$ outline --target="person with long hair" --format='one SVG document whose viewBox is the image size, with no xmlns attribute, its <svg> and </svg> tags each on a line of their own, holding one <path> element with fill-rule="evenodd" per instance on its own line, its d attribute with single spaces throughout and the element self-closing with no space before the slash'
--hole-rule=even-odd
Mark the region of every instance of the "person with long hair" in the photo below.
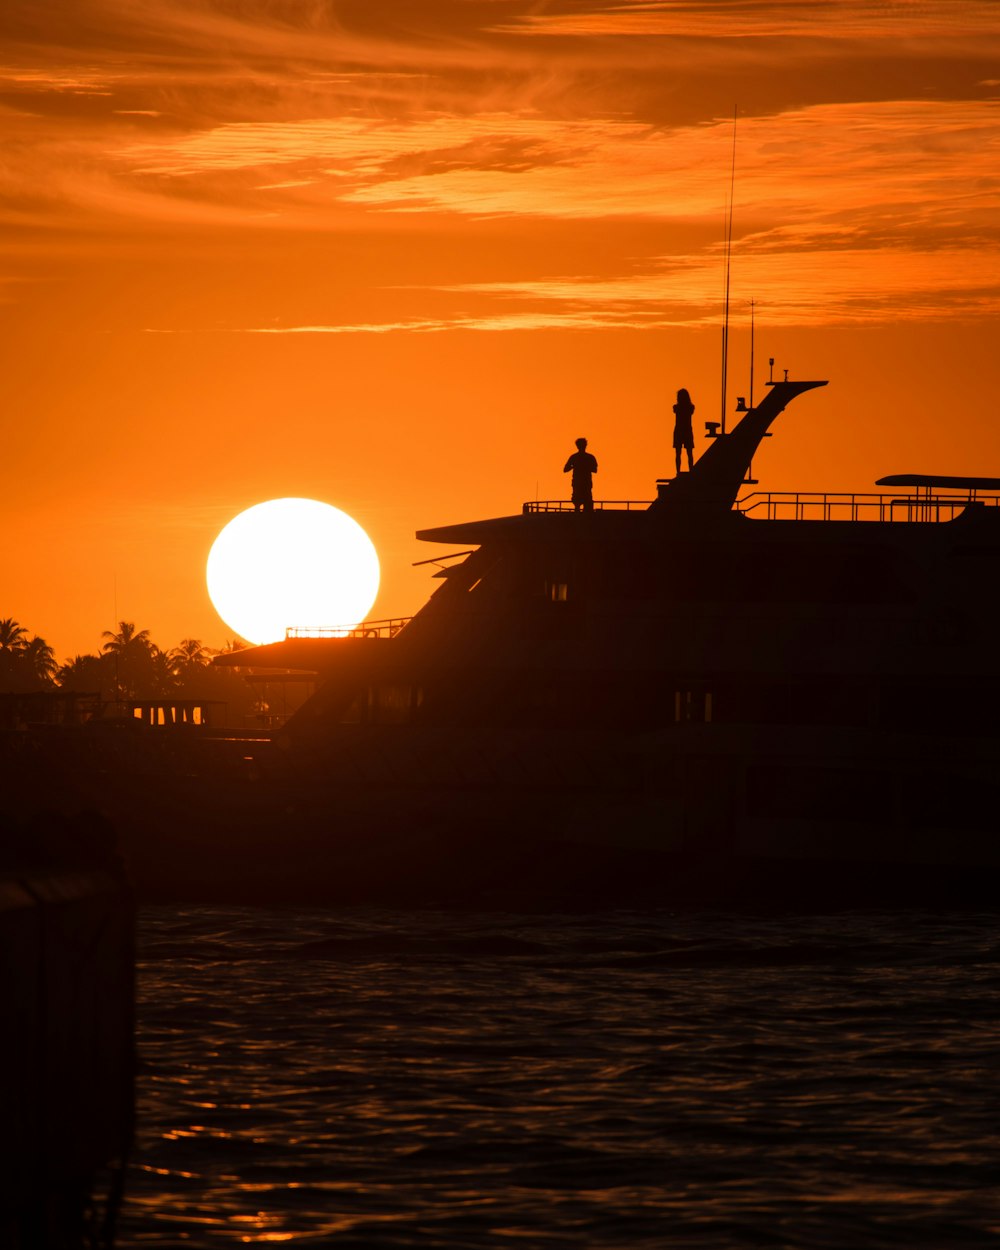
<svg viewBox="0 0 1000 1250">
<path fill-rule="evenodd" d="M 673 437 L 673 445 L 675 452 L 676 471 L 679 476 L 681 469 L 681 450 L 686 450 L 688 471 L 690 472 L 693 466 L 693 447 L 694 441 L 692 420 L 695 409 L 687 389 L 682 388 L 677 391 L 677 401 L 673 406 L 675 421 Z"/>
</svg>

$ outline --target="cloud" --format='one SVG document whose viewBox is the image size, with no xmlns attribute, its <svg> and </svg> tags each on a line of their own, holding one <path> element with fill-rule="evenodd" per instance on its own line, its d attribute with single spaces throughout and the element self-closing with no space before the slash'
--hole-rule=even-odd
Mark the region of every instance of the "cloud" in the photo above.
<svg viewBox="0 0 1000 1250">
<path fill-rule="evenodd" d="M 116 77 L 104 71 L 82 69 L 70 70 L 47 70 L 43 69 L 29 70 L 6 69 L 0 71 L 7 92 L 20 92 L 26 95 L 50 92 L 74 95 L 86 95 L 109 96 L 113 94 L 113 85 Z"/>
<path fill-rule="evenodd" d="M 472 118 L 435 117 L 380 124 L 357 118 L 273 126 L 224 127 L 189 140 L 137 144 L 119 154 L 136 176 L 168 181 L 280 169 L 299 175 L 276 179 L 272 189 L 293 198 L 272 221 L 280 231 L 283 212 L 291 222 L 344 205 L 393 215 L 605 222 L 621 253 L 620 276 L 600 279 L 524 276 L 515 280 L 446 286 L 429 281 L 423 289 L 477 295 L 492 304 L 472 315 L 269 329 L 266 333 L 432 332 L 446 328 L 489 329 L 701 324 L 718 316 L 721 236 L 733 135 L 731 121 L 665 130 L 624 121 L 483 115 Z M 776 116 L 740 120 L 737 131 L 735 263 L 743 291 L 772 308 L 775 319 L 791 324 L 968 315 L 998 308 L 997 257 L 1000 239 L 994 208 L 1000 187 L 1000 133 L 994 108 L 986 103 L 905 101 L 815 106 Z M 628 221 L 634 219 L 715 224 L 715 241 L 700 253 L 630 254 Z M 300 189 L 314 198 L 295 201 Z"/>
<path fill-rule="evenodd" d="M 187 179 L 240 172 L 286 171 L 275 183 L 323 183 L 328 200 L 391 211 L 568 218 L 690 218 L 720 214 L 727 194 L 733 123 L 660 129 L 620 120 L 548 118 L 485 114 L 472 117 L 421 117 L 405 123 L 352 118 L 222 126 L 194 136 L 124 145 L 114 155 L 122 179 Z M 742 119 L 737 128 L 737 211 L 776 220 L 825 220 L 835 213 L 905 211 L 906 218 L 937 218 L 961 205 L 967 217 L 989 219 L 1000 182 L 1000 125 L 991 103 L 904 101 L 816 106 L 776 116 Z"/>
<path fill-rule="evenodd" d="M 771 324 L 798 325 L 939 319 L 949 316 L 1000 312 L 1000 285 L 997 280 L 1000 245 L 987 249 L 866 249 L 838 248 L 834 265 L 831 249 L 799 249 L 779 256 L 768 250 L 753 250 L 733 255 L 731 315 L 736 322 L 748 321 L 750 299 Z M 628 324 L 634 328 L 718 321 L 723 299 L 724 266 L 722 256 L 665 258 L 660 272 L 609 279 L 581 277 L 466 285 L 452 290 L 493 295 L 551 311 L 563 305 L 571 322 L 584 315 L 581 306 L 604 311 L 606 325 Z"/>
<path fill-rule="evenodd" d="M 437 318 L 416 318 L 403 321 L 273 327 L 250 327 L 235 332 L 266 335 L 381 334 L 398 332 L 419 333 L 435 333 L 458 330 L 485 332 L 550 329 L 594 329 L 619 328 L 628 324 L 628 318 L 607 310 L 565 311 L 555 309 L 551 311 L 528 310 L 477 316 L 461 315 Z"/>
<path fill-rule="evenodd" d="M 463 273 L 493 276 L 486 229 L 602 228 L 605 286 L 579 275 L 577 263 L 554 279 L 526 259 L 507 285 L 469 282 L 462 290 L 490 303 L 467 318 L 386 314 L 385 326 L 432 331 L 443 326 L 646 324 L 657 317 L 714 316 L 717 253 L 729 186 L 732 120 L 717 116 L 722 64 L 753 74 L 757 114 L 738 119 L 735 218 L 737 253 L 764 299 L 767 264 L 824 292 L 832 318 L 882 306 L 860 289 L 863 268 L 918 305 L 957 309 L 992 301 L 988 267 L 1000 237 L 994 210 L 1000 188 L 1000 130 L 994 103 L 978 98 L 919 98 L 940 83 L 937 48 L 969 94 L 988 86 L 980 60 L 965 81 L 955 41 L 989 54 L 996 32 L 994 0 L 799 3 L 788 0 L 625 0 L 615 3 L 428 0 L 427 4 L 258 0 L 232 5 L 205 0 L 100 0 L 57 6 L 59 20 L 15 0 L 4 16 L 8 68 L 0 71 L 4 142 L 0 218 L 55 247 L 60 237 L 141 240 L 171 230 L 230 240 L 242 230 L 312 241 L 344 232 L 450 231 L 464 240 Z M 875 57 L 923 57 L 905 97 Z M 853 50 L 832 54 L 810 95 L 808 48 L 855 39 Z M 810 102 L 789 107 L 768 96 L 775 78 Z M 422 291 L 447 291 L 429 253 Z M 807 284 L 784 305 L 813 317 Z M 898 288 L 892 275 L 905 262 L 916 266 L 920 279 Z M 718 75 L 696 99 L 707 65 Z M 310 333 L 324 315 L 300 318 Z M 568 40 L 540 42 L 540 34 L 572 35 Z M 837 284 L 857 269 L 858 287 Z M 838 279 L 822 281 L 822 259 Z M 825 98 L 836 87 L 851 99 Z"/>
<path fill-rule="evenodd" d="M 875 6 L 864 0 L 773 0 L 620 0 L 602 4 L 567 3 L 552 5 L 550 11 L 526 13 L 496 25 L 497 30 L 510 33 L 555 36 L 648 36 L 754 38 L 819 38 L 841 40 L 881 38 L 967 38 L 979 33 L 994 36 L 998 33 L 994 0 L 958 0 L 946 5 L 937 0 L 897 0 Z"/>
<path fill-rule="evenodd" d="M 816 233 L 797 239 L 780 240 L 769 234 L 747 240 L 732 256 L 730 314 L 733 325 L 748 324 L 752 299 L 758 321 L 773 326 L 848 325 L 937 321 L 1000 315 L 1000 246 L 995 243 L 974 249 L 941 246 L 933 249 L 837 246 L 835 233 L 819 247 Z M 432 334 L 455 330 L 492 333 L 548 330 L 631 330 L 715 326 L 721 322 L 725 273 L 722 248 L 709 253 L 661 257 L 645 272 L 609 276 L 557 275 L 504 281 L 453 283 L 419 290 L 435 294 L 436 315 L 328 322 L 233 325 L 197 333 L 278 336 Z M 192 333 L 174 329 L 148 328 L 146 333 Z"/>
</svg>

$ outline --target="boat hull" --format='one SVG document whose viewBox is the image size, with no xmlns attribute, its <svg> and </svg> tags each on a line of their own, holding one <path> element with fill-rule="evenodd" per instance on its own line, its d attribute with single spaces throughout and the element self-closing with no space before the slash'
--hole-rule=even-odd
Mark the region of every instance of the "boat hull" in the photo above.
<svg viewBox="0 0 1000 1250">
<path fill-rule="evenodd" d="M 1000 878 L 1000 846 L 994 818 L 1000 750 L 994 740 L 824 728 L 685 725 L 649 732 L 434 729 L 342 726 L 313 753 L 290 756 L 269 740 L 191 738 L 172 747 L 152 730 L 106 747 L 105 768 L 95 768 L 93 744 L 62 740 L 59 764 L 79 805 L 98 810 L 118 829 L 124 856 L 140 899 L 185 901 L 440 904 L 655 904 L 824 905 L 869 902 L 990 902 Z"/>
</svg>

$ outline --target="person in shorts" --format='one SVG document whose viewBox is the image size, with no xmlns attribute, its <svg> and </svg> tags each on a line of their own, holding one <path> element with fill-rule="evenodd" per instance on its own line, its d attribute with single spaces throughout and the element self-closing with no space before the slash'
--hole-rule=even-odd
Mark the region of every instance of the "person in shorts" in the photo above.
<svg viewBox="0 0 1000 1250">
<path fill-rule="evenodd" d="M 572 501 L 575 512 L 593 512 L 592 477 L 598 470 L 597 459 L 587 451 L 587 439 L 582 437 L 575 440 L 577 451 L 569 457 L 564 467 L 564 472 L 572 472 Z"/>
<path fill-rule="evenodd" d="M 677 475 L 681 473 L 681 455 L 682 449 L 686 451 L 688 471 L 690 472 L 693 466 L 693 445 L 694 441 L 692 420 L 695 409 L 687 389 L 682 388 L 677 391 L 677 402 L 672 406 L 675 417 L 673 440 Z"/>
</svg>

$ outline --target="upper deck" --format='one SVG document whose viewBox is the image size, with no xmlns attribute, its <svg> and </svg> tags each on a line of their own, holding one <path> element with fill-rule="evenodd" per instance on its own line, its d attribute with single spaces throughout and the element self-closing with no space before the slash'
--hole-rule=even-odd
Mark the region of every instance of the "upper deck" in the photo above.
<svg viewBox="0 0 1000 1250">
<path fill-rule="evenodd" d="M 751 518 L 764 520 L 909 522 L 930 523 L 951 521 L 973 505 L 992 507 L 1000 506 L 1000 482 L 990 490 L 938 490 L 928 487 L 915 490 L 912 494 L 888 493 L 783 492 L 754 492 L 737 500 L 733 509 Z M 893 478 L 882 478 L 876 485 L 891 483 Z"/>
<path fill-rule="evenodd" d="M 900 475 L 880 479 L 876 485 L 912 486 L 911 493 L 891 492 L 756 492 L 738 497 L 732 510 L 755 520 L 913 522 L 942 522 L 952 520 L 973 504 L 989 507 L 1000 507 L 1000 479 L 927 477 L 914 475 Z M 572 513 L 575 505 L 565 500 L 526 501 L 522 506 L 522 515 Z M 650 509 L 652 500 L 594 500 L 594 512 L 641 512 Z"/>
</svg>

